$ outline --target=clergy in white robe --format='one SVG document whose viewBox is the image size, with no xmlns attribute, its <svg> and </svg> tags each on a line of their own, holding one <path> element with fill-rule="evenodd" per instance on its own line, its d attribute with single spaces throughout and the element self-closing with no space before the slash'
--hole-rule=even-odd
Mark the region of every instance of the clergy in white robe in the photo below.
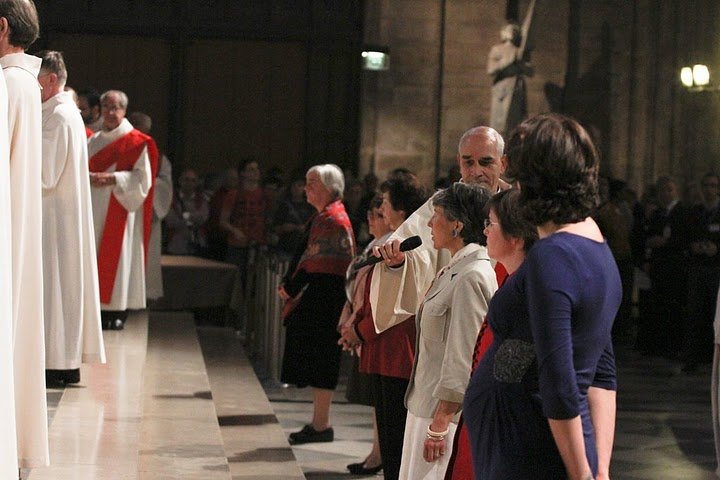
<svg viewBox="0 0 720 480">
<path fill-rule="evenodd" d="M 380 247 L 383 257 L 390 258 L 390 263 L 399 265 L 390 268 L 384 261 L 375 265 L 371 283 L 369 296 L 376 329 L 379 333 L 405 320 L 415 314 L 437 272 L 449 262 L 450 256 L 448 251 L 436 251 L 433 247 L 430 228 L 428 222 L 433 213 L 431 199 L 406 219 L 391 236 L 386 244 Z M 500 178 L 505 170 L 504 141 L 501 135 L 490 127 L 480 126 L 472 128 L 464 133 L 459 142 L 457 160 L 463 182 L 477 184 L 494 193 L 511 187 Z M 415 235 L 421 236 L 422 242 L 421 246 L 405 254 L 398 253 L 398 242 Z"/>
<path fill-rule="evenodd" d="M 125 117 L 127 106 L 127 97 L 123 92 L 112 90 L 104 93 L 101 99 L 101 109 L 104 121 L 104 128 L 92 136 L 88 141 L 93 216 L 98 257 L 101 309 L 107 315 L 116 315 L 103 327 L 122 329 L 124 322 L 123 313 L 129 309 L 143 309 L 146 305 L 145 264 L 152 223 L 152 189 L 159 154 L 152 138 L 135 129 Z"/>
<path fill-rule="evenodd" d="M 78 383 L 80 363 L 106 362 L 100 320 L 100 305 L 95 242 L 88 172 L 87 141 L 84 124 L 71 93 L 64 90 L 67 73 L 61 52 L 42 52 L 42 64 L 39 79 L 42 89 L 42 129 L 43 151 L 42 177 L 44 296 L 45 342 L 47 379 L 67 383 Z"/>
<path fill-rule="evenodd" d="M 160 154 L 157 176 L 154 181 L 153 213 L 152 228 L 148 249 L 148 254 L 146 266 L 146 295 L 148 300 L 156 300 L 164 296 L 161 265 L 162 245 L 162 221 L 167 215 L 172 205 L 173 197 L 172 167 L 170 161 L 164 154 Z M 150 116 L 142 112 L 136 111 L 127 116 L 132 126 L 149 136 L 152 128 L 152 120 Z"/>
<path fill-rule="evenodd" d="M 7 117 L 7 91 L 4 76 L 0 70 L 0 377 L 7 380 L 0 383 L 0 478 L 14 478 L 18 470 L 14 387 L 13 358 L 12 271 L 11 224 L 10 193 L 10 173 Z"/>
<path fill-rule="evenodd" d="M 172 204 L 173 196 L 172 167 L 168 158 L 163 153 L 160 157 L 158 173 L 154 183 L 153 217 L 149 248 L 149 252 L 146 269 L 146 289 L 147 299 L 156 300 L 164 296 L 161 265 L 162 245 L 162 221 L 167 215 Z"/>
<path fill-rule="evenodd" d="M 23 53 L 37 37 L 39 28 L 34 3 L 21 0 L 7 0 L 0 3 L 0 64 L 5 75 L 8 97 L 8 127 L 10 147 L 11 236 L 12 250 L 12 284 L 14 384 L 18 462 L 20 467 L 32 468 L 49 464 L 48 432 L 44 366 L 45 362 L 43 307 L 41 156 L 42 143 L 40 87 L 37 80 L 41 59 Z"/>
</svg>

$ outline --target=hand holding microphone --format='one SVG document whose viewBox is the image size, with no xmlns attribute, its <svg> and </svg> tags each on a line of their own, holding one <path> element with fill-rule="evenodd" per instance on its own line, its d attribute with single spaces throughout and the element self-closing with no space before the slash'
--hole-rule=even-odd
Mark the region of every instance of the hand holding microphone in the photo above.
<svg viewBox="0 0 720 480">
<path fill-rule="evenodd" d="M 383 245 L 373 247 L 372 251 L 373 255 L 361 262 L 354 265 L 353 269 L 358 270 L 363 267 L 373 265 L 382 261 L 386 261 L 389 266 L 396 266 L 403 263 L 405 256 L 403 252 L 415 249 L 421 245 L 423 240 L 418 236 L 413 236 L 406 239 L 402 242 L 395 240 L 388 242 Z"/>
</svg>

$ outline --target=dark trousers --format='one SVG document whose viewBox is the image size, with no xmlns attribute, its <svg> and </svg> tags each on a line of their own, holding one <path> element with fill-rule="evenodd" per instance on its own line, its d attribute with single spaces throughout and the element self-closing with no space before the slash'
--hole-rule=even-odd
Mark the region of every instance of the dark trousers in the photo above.
<svg viewBox="0 0 720 480">
<path fill-rule="evenodd" d="M 399 476 L 407 411 L 404 404 L 404 399 L 409 381 L 405 379 L 380 375 L 373 375 L 373 386 L 376 405 L 375 410 L 377 427 L 383 466 L 384 479 L 389 480 L 398 480 Z"/>
<path fill-rule="evenodd" d="M 685 337 L 686 342 L 685 356 L 688 364 L 708 363 L 712 361 L 713 355 L 714 336 L 713 325 L 720 278 L 720 267 L 712 266 L 693 265 L 690 269 L 688 281 L 688 326 Z"/>
<path fill-rule="evenodd" d="M 650 272 L 651 286 L 652 311 L 650 315 L 640 320 L 638 324 L 638 335 L 637 342 L 643 352 L 670 358 L 675 358 L 682 352 L 684 344 L 683 336 L 687 330 L 687 265 L 683 257 L 678 258 L 658 259 L 652 263 Z"/>
</svg>

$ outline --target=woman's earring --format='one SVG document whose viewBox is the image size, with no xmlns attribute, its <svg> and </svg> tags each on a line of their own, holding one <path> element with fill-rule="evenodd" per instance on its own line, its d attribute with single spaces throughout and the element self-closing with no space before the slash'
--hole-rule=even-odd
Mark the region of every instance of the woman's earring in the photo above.
<svg viewBox="0 0 720 480">
<path fill-rule="evenodd" d="M 451 233 L 451 235 L 453 238 L 457 238 L 457 237 L 459 233 L 457 229 L 455 228 L 454 228 Z"/>
</svg>

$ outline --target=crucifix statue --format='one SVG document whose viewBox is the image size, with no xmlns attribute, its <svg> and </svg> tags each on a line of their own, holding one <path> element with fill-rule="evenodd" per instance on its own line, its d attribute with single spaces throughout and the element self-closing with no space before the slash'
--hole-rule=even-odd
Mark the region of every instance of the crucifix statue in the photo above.
<svg viewBox="0 0 720 480">
<path fill-rule="evenodd" d="M 501 31 L 501 43 L 497 44 L 492 47 L 488 56 L 487 72 L 493 79 L 491 106 L 490 126 L 496 130 L 505 138 L 527 115 L 527 98 L 525 76 L 532 76 L 533 70 L 529 62 L 531 47 L 529 41 L 531 33 L 531 27 L 536 0 L 531 0 L 522 27 L 513 23 L 506 24 Z"/>
</svg>

